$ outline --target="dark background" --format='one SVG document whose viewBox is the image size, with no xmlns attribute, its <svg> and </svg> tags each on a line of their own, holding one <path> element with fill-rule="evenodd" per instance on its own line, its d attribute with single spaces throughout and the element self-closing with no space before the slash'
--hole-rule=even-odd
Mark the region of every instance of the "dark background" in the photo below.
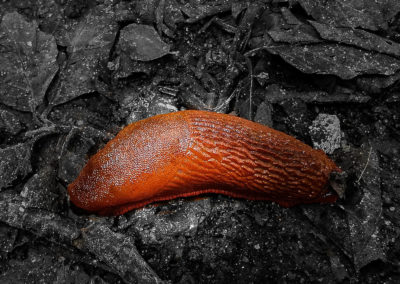
<svg viewBox="0 0 400 284">
<path fill-rule="evenodd" d="M 121 1 L 96 0 L 6 1 L 0 3 L 0 283 L 155 283 L 165 281 L 172 283 L 233 283 L 292 282 L 395 283 L 400 281 L 400 90 L 400 2 L 396 0 L 340 0 L 318 1 L 309 0 L 231 1 L 175 0 Z M 84 213 L 69 203 L 66 186 L 74 180 L 87 160 L 127 124 L 154 115 L 185 109 L 199 109 L 230 113 L 265 124 L 289 134 L 314 147 L 324 149 L 345 172 L 343 197 L 335 204 L 302 205 L 286 209 L 273 203 L 239 200 L 217 195 L 196 199 L 180 199 L 134 211 L 118 217 L 101 217 Z"/>
</svg>

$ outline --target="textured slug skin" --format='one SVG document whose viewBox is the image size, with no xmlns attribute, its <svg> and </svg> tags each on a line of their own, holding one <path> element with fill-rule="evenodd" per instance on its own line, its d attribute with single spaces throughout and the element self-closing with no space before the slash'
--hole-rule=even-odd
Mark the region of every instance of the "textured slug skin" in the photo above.
<svg viewBox="0 0 400 284">
<path fill-rule="evenodd" d="M 217 193 L 245 199 L 274 201 L 286 207 L 302 203 L 323 202 L 334 202 L 338 196 L 330 194 L 327 186 L 330 173 L 342 171 L 320 150 L 316 150 L 294 138 L 283 133 L 259 124 L 234 116 L 203 111 L 182 111 L 153 117 L 128 125 L 102 149 L 90 159 L 76 180 L 68 186 L 70 200 L 78 207 L 104 215 L 118 215 L 153 202 L 208 193 Z"/>
</svg>

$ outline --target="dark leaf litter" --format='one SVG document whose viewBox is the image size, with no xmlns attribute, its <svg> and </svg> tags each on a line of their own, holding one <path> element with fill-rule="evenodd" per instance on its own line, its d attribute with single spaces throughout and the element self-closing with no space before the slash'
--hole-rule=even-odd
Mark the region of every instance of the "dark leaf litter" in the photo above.
<svg viewBox="0 0 400 284">
<path fill-rule="evenodd" d="M 4 1 L 0 4 L 0 211 L 0 283 L 223 283 L 307 282 L 399 283 L 400 235 L 400 104 L 400 3 L 395 0 L 376 1 L 356 0 L 308 1 L 185 1 L 169 0 L 139 1 L 98 0 L 94 1 Z M 329 154 L 345 172 L 335 180 L 342 198 L 333 205 L 304 205 L 286 209 L 270 202 L 255 202 L 216 196 L 174 200 L 132 211 L 117 217 L 102 217 L 89 215 L 68 202 L 66 186 L 75 179 L 85 162 L 126 124 L 154 115 L 188 108 L 230 112 L 288 133 Z"/>
<path fill-rule="evenodd" d="M 58 51 L 54 37 L 40 31 L 36 22 L 29 23 L 22 15 L 15 12 L 4 15 L 0 27 L 0 61 L 2 68 L 0 75 L 0 82 L 2 87 L 0 90 L 0 97 L 1 103 L 21 111 L 28 111 L 35 112 L 37 106 L 42 104 L 47 89 L 59 68 L 56 61 Z"/>
<path fill-rule="evenodd" d="M 102 6 L 97 6 L 79 20 L 72 23 L 66 27 L 65 34 L 66 56 L 65 60 L 61 63 L 60 78 L 58 81 L 55 89 L 49 97 L 49 104 L 52 106 L 64 103 L 84 94 L 91 93 L 96 91 L 96 81 L 100 75 L 102 69 L 107 63 L 118 29 L 118 24 L 113 20 L 114 14 L 111 8 L 106 8 Z"/>
</svg>

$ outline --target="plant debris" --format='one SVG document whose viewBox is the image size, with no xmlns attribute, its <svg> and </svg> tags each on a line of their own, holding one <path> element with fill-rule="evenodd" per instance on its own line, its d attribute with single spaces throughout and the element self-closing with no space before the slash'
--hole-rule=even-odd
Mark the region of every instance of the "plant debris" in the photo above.
<svg viewBox="0 0 400 284">
<path fill-rule="evenodd" d="M 278 54 L 286 61 L 303 72 L 311 74 L 332 74 L 346 80 L 351 79 L 357 76 L 367 74 L 388 75 L 392 75 L 400 69 L 400 60 L 383 54 L 378 54 L 357 49 L 348 46 L 335 44 L 322 44 L 318 45 L 294 46 L 281 46 L 267 47 L 268 51 L 274 54 Z"/>
<path fill-rule="evenodd" d="M 37 107 L 42 104 L 48 87 L 52 81 L 59 68 L 56 61 L 58 53 L 55 38 L 39 30 L 36 20 L 30 23 L 20 14 L 13 12 L 4 15 L 0 27 L 0 60 L 2 67 L 0 74 L 0 83 L 2 87 L 0 90 L 0 99 L 1 103 L 22 111 L 28 111 L 35 112 Z"/>
<path fill-rule="evenodd" d="M 144 61 L 150 61 L 161 57 L 169 53 L 169 45 L 163 42 L 153 27 L 146 25 L 131 24 L 121 30 L 118 48 L 123 52 L 128 53 L 129 58 L 133 60 Z"/>
<path fill-rule="evenodd" d="M 0 160 L 1 158 L 0 167 L 0 190 L 5 188 L 11 186 L 13 182 L 17 179 L 21 179 L 25 177 L 32 171 L 31 162 L 31 155 L 32 147 L 31 143 L 21 143 L 0 150 Z"/>
</svg>

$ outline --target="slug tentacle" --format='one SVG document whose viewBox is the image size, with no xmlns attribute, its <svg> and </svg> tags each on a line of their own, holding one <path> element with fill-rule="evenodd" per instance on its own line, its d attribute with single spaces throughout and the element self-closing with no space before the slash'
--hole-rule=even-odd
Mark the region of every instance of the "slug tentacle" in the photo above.
<svg viewBox="0 0 400 284">
<path fill-rule="evenodd" d="M 245 199 L 274 201 L 286 207 L 301 203 L 322 202 L 334 202 L 338 196 L 329 195 L 327 186 L 330 173 L 334 171 L 341 171 L 322 151 L 313 149 L 309 146 L 290 136 L 257 123 L 233 116 L 203 111 L 183 111 L 153 117 L 131 124 L 125 128 L 101 150 L 91 158 L 78 177 L 68 188 L 73 203 L 84 209 L 108 215 L 118 215 L 153 202 L 208 193 L 217 193 Z"/>
</svg>

